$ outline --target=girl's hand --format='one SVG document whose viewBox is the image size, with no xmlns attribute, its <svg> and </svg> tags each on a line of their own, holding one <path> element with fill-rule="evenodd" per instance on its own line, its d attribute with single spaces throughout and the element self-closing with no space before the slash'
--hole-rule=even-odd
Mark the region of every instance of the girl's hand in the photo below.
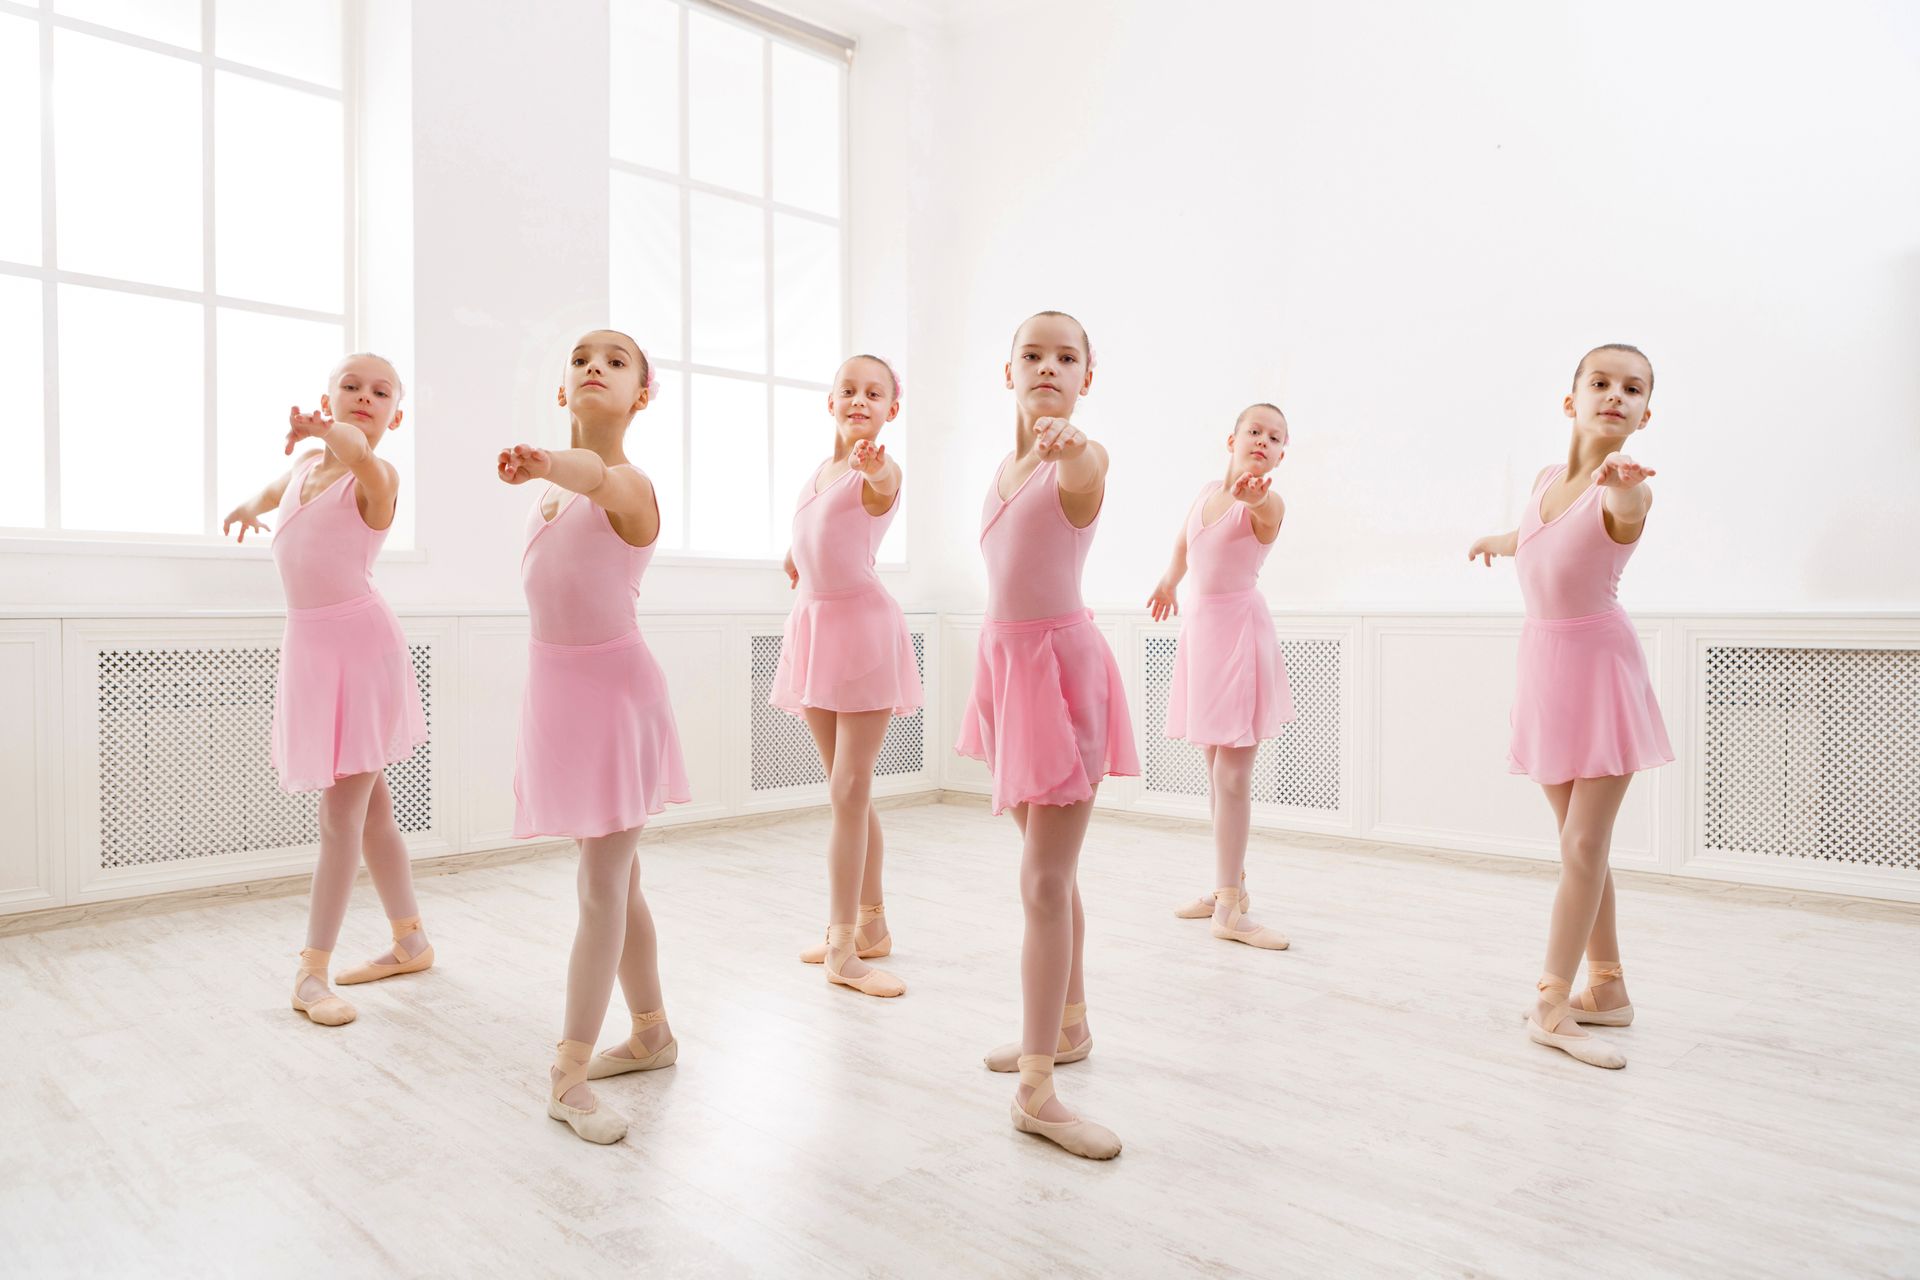
<svg viewBox="0 0 1920 1280">
<path fill-rule="evenodd" d="M 1592 474 L 1593 483 L 1600 486 L 1627 489 L 1634 488 L 1656 474 L 1654 469 L 1640 465 L 1624 453 L 1616 452 L 1608 455 Z"/>
<path fill-rule="evenodd" d="M 885 466 L 885 446 L 876 444 L 870 440 L 863 439 L 856 442 L 850 457 L 850 468 L 869 477 L 877 476 Z"/>
<path fill-rule="evenodd" d="M 1044 417 L 1036 420 L 1035 429 L 1038 440 L 1038 450 L 1043 457 L 1058 461 L 1067 461 L 1084 454 L 1088 441 L 1086 435 L 1065 418 Z"/>
<path fill-rule="evenodd" d="M 1258 506 L 1265 498 L 1271 486 L 1272 480 L 1271 475 L 1256 477 L 1250 473 L 1243 473 L 1236 481 L 1230 495 L 1236 500 L 1250 506 Z"/>
<path fill-rule="evenodd" d="M 322 439 L 333 429 L 335 422 L 320 411 L 303 415 L 297 405 L 290 408 L 289 427 L 283 452 L 289 456 L 293 453 L 295 445 L 302 439 Z"/>
<path fill-rule="evenodd" d="M 238 524 L 240 528 L 236 538 L 237 543 L 244 543 L 245 535 L 249 529 L 262 533 L 270 531 L 268 527 L 258 521 L 248 507 L 244 505 L 235 509 L 224 518 L 221 536 L 226 537 L 232 526 Z"/>
<path fill-rule="evenodd" d="M 783 568 L 790 581 L 790 589 L 797 589 L 799 578 L 797 568 L 790 551 L 785 558 Z"/>
<path fill-rule="evenodd" d="M 1493 559 L 1497 556 L 1511 554 L 1505 547 L 1505 535 L 1494 535 L 1481 538 L 1474 543 L 1469 552 L 1469 560 L 1482 559 L 1487 566 L 1491 568 Z"/>
<path fill-rule="evenodd" d="M 1170 616 L 1178 614 L 1178 608 L 1175 587 L 1163 579 L 1152 592 L 1147 603 L 1151 615 L 1155 621 L 1164 621 Z"/>
<path fill-rule="evenodd" d="M 518 444 L 499 453 L 496 466 L 499 479 L 510 484 L 519 484 L 549 477 L 552 470 L 552 457 L 550 452 L 530 445 Z"/>
</svg>

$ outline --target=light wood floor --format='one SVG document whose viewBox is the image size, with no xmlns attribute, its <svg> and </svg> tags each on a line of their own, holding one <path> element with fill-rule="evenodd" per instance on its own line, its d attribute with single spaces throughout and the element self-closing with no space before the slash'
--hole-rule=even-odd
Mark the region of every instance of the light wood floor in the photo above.
<svg viewBox="0 0 1920 1280">
<path fill-rule="evenodd" d="M 642 847 L 681 1062 L 671 1070 L 605 1082 L 602 1096 L 635 1121 L 624 1145 L 593 1149 L 544 1116 L 542 1099 L 574 911 L 570 858 L 488 867 L 420 882 L 441 965 L 427 975 L 348 990 L 362 1016 L 343 1030 L 312 1027 L 286 1006 L 305 898 L 244 901 L 0 938 L 0 1274 L 321 1275 L 1397 1276 L 1920 1275 L 1920 1040 L 1907 1006 L 1920 958 L 1920 910 L 1638 881 L 1622 884 L 1623 934 L 1640 1023 L 1617 1034 L 1631 1065 L 1605 1073 L 1526 1042 L 1517 1016 L 1536 976 L 1551 879 L 1544 868 L 1256 837 L 1249 871 L 1257 915 L 1289 931 L 1296 947 L 1278 955 L 1217 941 L 1168 909 L 1212 879 L 1205 830 L 1098 815 L 1083 862 L 1095 1055 L 1058 1076 L 1066 1100 L 1120 1132 L 1127 1150 L 1112 1164 L 1081 1163 L 1008 1127 L 1011 1079 L 982 1070 L 978 1054 L 1016 1032 L 1018 917 L 1013 826 L 968 803 L 890 810 L 889 912 L 908 996 L 887 1003 L 829 987 L 793 954 L 821 931 L 824 816 L 809 813 L 772 826 L 680 833 Z M 339 955 L 369 956 L 385 934 L 375 899 L 360 888 Z M 617 994 L 603 1044 L 625 1031 Z"/>
</svg>

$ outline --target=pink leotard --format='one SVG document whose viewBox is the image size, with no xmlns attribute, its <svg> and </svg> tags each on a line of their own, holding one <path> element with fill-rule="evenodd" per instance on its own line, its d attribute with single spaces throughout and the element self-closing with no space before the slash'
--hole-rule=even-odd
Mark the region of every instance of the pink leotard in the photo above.
<svg viewBox="0 0 1920 1280">
<path fill-rule="evenodd" d="M 1083 612 L 1080 579 L 1098 521 L 1098 515 L 1084 528 L 1075 528 L 1067 518 L 1058 493 L 1058 462 L 1048 461 L 1038 466 L 1011 497 L 1003 501 L 999 498 L 1001 477 L 1011 455 L 1000 465 L 986 495 L 980 541 L 988 578 L 987 617 L 997 621 L 1023 621 L 1058 617 Z"/>
<path fill-rule="evenodd" d="M 544 496 L 530 510 L 522 566 L 523 587 L 529 608 L 533 638 L 543 643 L 573 646 L 596 645 L 637 631 L 635 609 L 641 581 L 658 541 L 641 548 L 629 544 L 614 529 L 605 510 L 582 495 L 554 489 L 564 495 L 552 520 L 543 519 Z"/>
</svg>

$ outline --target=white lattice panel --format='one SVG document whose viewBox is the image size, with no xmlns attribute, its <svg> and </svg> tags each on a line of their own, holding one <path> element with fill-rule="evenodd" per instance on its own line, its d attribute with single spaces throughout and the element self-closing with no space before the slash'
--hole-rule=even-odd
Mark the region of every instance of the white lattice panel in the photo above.
<svg viewBox="0 0 1920 1280">
<path fill-rule="evenodd" d="M 1282 646 L 1297 717 L 1278 736 L 1263 743 L 1256 756 L 1253 784 L 1253 802 L 1335 814 L 1342 810 L 1342 682 L 1343 644 L 1336 638 L 1283 639 Z M 1205 760 L 1200 748 L 1164 737 L 1167 702 L 1178 644 L 1176 636 L 1149 633 L 1142 636 L 1144 722 L 1143 789 L 1150 794 L 1206 798 L 1209 790 Z"/>
<path fill-rule="evenodd" d="M 306 845 L 317 841 L 317 794 L 290 796 L 280 791 L 268 755 L 279 649 L 276 644 L 241 647 L 114 647 L 97 651 L 94 683 L 98 778 L 99 869 L 114 871 Z M 401 830 L 412 835 L 433 829 L 432 742 L 386 772 Z M 434 711 L 431 645 L 415 644 L 409 649 L 430 726 Z"/>
<path fill-rule="evenodd" d="M 816 745 L 803 719 L 768 704 L 783 638 L 777 634 L 757 634 L 749 637 L 749 791 L 758 793 L 805 786 L 824 786 L 826 779 Z M 894 716 L 889 725 L 875 769 L 876 778 L 913 776 L 926 769 L 924 707 L 908 716 Z M 923 690 L 926 686 L 926 634 L 917 628 L 910 633 Z"/>
<path fill-rule="evenodd" d="M 1702 837 L 1708 849 L 1905 872 L 1920 871 L 1920 651 L 1711 645 L 1706 648 Z"/>
</svg>

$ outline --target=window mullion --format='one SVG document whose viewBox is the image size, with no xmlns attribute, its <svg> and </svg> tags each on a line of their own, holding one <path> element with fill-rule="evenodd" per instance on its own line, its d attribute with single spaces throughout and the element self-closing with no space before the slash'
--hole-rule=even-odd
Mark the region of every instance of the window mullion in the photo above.
<svg viewBox="0 0 1920 1280">
<path fill-rule="evenodd" d="M 680 358 L 656 360 L 658 369 L 680 372 L 684 388 L 679 425 L 681 432 L 681 490 L 685 496 L 676 519 L 684 554 L 698 556 L 703 549 L 693 546 L 692 508 L 698 499 L 698 470 L 694 449 L 699 379 L 716 377 L 759 383 L 764 393 L 765 433 L 764 477 L 769 485 L 764 539 L 772 540 L 780 507 L 777 437 L 778 390 L 789 386 L 819 392 L 824 386 L 804 376 L 780 377 L 775 244 L 782 213 L 833 227 L 841 254 L 837 282 L 841 301 L 834 327 L 844 347 L 851 337 L 847 301 L 851 277 L 845 207 L 848 202 L 846 76 L 841 74 L 836 129 L 839 138 L 841 211 L 837 216 L 786 206 L 775 199 L 775 39 L 763 33 L 761 52 L 762 115 L 761 192 L 757 195 L 694 179 L 691 164 L 692 0 L 678 0 L 677 9 L 678 120 L 677 157 L 672 172 L 609 156 L 609 166 L 615 173 L 630 173 L 669 185 L 677 197 L 680 281 L 679 316 L 684 350 Z M 761 370 L 710 365 L 696 359 L 692 195 L 711 194 L 757 207 L 761 217 L 764 321 Z"/>
<path fill-rule="evenodd" d="M 199 305 L 202 323 L 202 537 L 217 536 L 220 509 L 219 384 L 220 313 L 226 307 L 339 325 L 354 336 L 363 325 L 360 288 L 357 150 L 354 135 L 359 126 L 357 62 L 356 0 L 348 0 L 342 17 L 344 83 L 340 90 L 225 61 L 216 56 L 216 10 L 211 0 L 204 0 L 200 15 L 200 50 L 194 51 L 56 14 L 49 5 L 35 6 L 39 46 L 41 227 L 39 264 L 6 272 L 35 279 L 41 286 L 43 413 L 43 530 L 64 532 L 60 316 L 62 290 L 69 285 L 176 300 Z M 61 29 L 197 64 L 200 71 L 202 270 L 199 287 L 180 288 L 60 269 L 55 106 L 56 35 Z M 224 70 L 341 101 L 345 138 L 344 302 L 337 315 L 255 299 L 223 299 L 218 291 L 217 138 L 216 102 L 219 73 Z"/>
</svg>

